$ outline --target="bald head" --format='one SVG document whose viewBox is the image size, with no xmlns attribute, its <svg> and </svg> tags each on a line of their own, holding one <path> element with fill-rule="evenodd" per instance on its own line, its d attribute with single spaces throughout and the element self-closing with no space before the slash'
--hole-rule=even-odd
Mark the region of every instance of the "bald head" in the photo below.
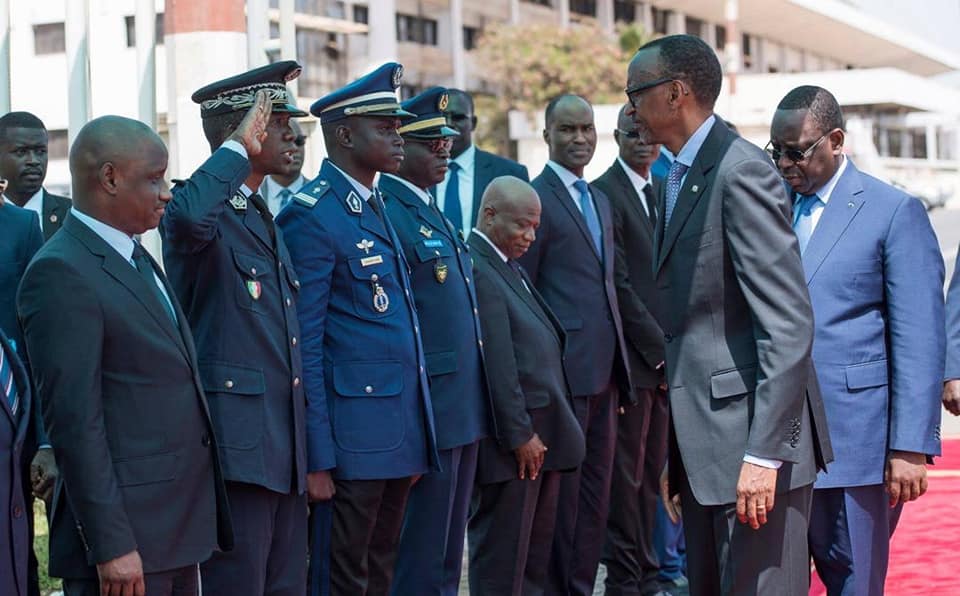
<svg viewBox="0 0 960 596">
<path fill-rule="evenodd" d="M 485 235 L 509 258 L 516 259 L 523 255 L 535 239 L 540 222 L 541 205 L 538 195 L 530 184 L 518 178 L 510 176 L 503 176 L 494 179 L 487 187 L 482 198 L 480 210 L 481 218 L 477 228 Z"/>
<path fill-rule="evenodd" d="M 157 226 L 170 196 L 164 177 L 168 157 L 166 148 L 158 135 L 142 122 L 118 116 L 106 116 L 89 121 L 79 132 L 70 150 L 69 162 L 72 179 L 74 203 L 78 209 L 102 222 L 131 235 L 142 233 Z"/>
</svg>

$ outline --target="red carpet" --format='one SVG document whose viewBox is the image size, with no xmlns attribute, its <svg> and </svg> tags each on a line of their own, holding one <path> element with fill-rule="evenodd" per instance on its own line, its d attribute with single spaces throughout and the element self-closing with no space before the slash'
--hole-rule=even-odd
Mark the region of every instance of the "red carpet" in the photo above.
<svg viewBox="0 0 960 596">
<path fill-rule="evenodd" d="M 954 596 L 960 593 L 960 439 L 943 440 L 943 457 L 937 458 L 935 466 L 931 466 L 928 492 L 917 501 L 906 505 L 891 543 L 891 551 L 885 590 L 886 596 L 902 596 L 920 594 L 924 596 Z M 810 595 L 821 596 L 827 592 L 814 574 Z"/>
</svg>

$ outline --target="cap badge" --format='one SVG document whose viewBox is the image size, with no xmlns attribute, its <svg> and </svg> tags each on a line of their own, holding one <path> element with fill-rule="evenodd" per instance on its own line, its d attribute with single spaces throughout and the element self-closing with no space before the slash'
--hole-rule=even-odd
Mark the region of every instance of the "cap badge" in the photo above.
<svg viewBox="0 0 960 596">
<path fill-rule="evenodd" d="M 403 73 L 403 69 L 402 65 L 398 65 L 394 70 L 392 76 L 392 84 L 394 88 L 399 88 Z"/>
<path fill-rule="evenodd" d="M 438 102 L 438 107 L 439 111 L 445 111 L 447 108 L 449 99 L 448 94 L 444 93 L 440 95 Z"/>
</svg>

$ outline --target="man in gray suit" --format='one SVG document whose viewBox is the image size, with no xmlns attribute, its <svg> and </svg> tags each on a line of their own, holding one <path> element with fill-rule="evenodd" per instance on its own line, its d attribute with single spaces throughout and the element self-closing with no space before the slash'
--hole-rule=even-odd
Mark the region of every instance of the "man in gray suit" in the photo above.
<svg viewBox="0 0 960 596">
<path fill-rule="evenodd" d="M 676 34 L 643 45 L 629 64 L 627 94 L 635 122 L 648 133 L 651 141 L 664 144 L 675 156 L 658 203 L 663 216 L 656 233 L 655 280 L 662 297 L 662 315 L 673 434 L 669 462 L 669 493 L 680 496 L 687 540 L 688 574 L 692 594 L 806 594 L 809 574 L 806 536 L 816 469 L 832 459 L 821 402 L 810 359 L 813 331 L 812 313 L 795 236 L 790 225 L 790 202 L 774 167 L 760 149 L 739 138 L 712 114 L 723 76 L 715 52 L 699 38 Z"/>
</svg>

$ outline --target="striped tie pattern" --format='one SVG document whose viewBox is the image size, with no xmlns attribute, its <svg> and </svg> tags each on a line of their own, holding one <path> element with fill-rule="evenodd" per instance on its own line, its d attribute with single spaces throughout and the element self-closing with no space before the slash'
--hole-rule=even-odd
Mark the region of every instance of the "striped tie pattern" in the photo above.
<svg viewBox="0 0 960 596">
<path fill-rule="evenodd" d="M 18 406 L 19 397 L 16 385 L 14 379 L 12 364 L 4 349 L 0 348 L 0 389 L 7 401 L 13 414 L 16 415 Z"/>
</svg>

